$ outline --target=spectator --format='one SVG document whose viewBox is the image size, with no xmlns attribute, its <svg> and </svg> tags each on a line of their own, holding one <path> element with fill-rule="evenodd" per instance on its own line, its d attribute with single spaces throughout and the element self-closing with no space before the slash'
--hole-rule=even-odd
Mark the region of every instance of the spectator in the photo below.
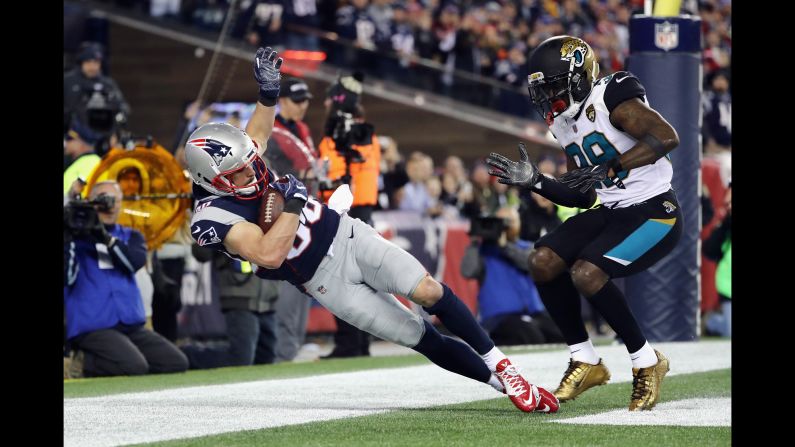
<svg viewBox="0 0 795 447">
<path fill-rule="evenodd" d="M 462 211 L 466 217 L 473 218 L 484 215 L 493 215 L 500 206 L 499 200 L 499 196 L 489 175 L 487 166 L 482 161 L 478 161 L 475 165 L 472 171 L 471 178 L 473 189 L 472 200 L 466 203 Z"/>
<path fill-rule="evenodd" d="M 433 173 L 433 162 L 431 158 L 423 153 L 415 151 L 411 155 L 407 164 L 406 170 L 409 181 L 402 189 L 402 193 L 400 194 L 399 209 L 413 211 L 423 214 L 436 205 L 428 189 L 427 183 Z"/>
<path fill-rule="evenodd" d="M 410 22 L 406 7 L 400 3 L 391 7 L 386 24 L 377 21 L 378 32 L 376 36 L 376 45 L 378 49 L 385 57 L 379 58 L 379 77 L 397 82 L 403 82 L 413 78 L 414 73 L 409 70 L 412 58 L 415 52 L 415 32 Z M 370 12 L 380 18 L 387 17 L 386 13 L 377 14 L 377 3 L 371 6 Z M 386 0 L 377 0 L 383 3 Z"/>
<path fill-rule="evenodd" d="M 88 109 L 94 110 L 104 108 L 121 113 L 124 117 L 129 116 L 130 109 L 121 91 L 114 80 L 101 72 L 103 56 L 103 50 L 99 44 L 88 42 L 83 44 L 77 56 L 79 66 L 64 74 L 64 118 L 66 123 L 75 117 L 96 132 L 103 130 L 97 128 L 95 124 L 109 125 L 106 123 L 94 123 L 94 115 L 89 113 Z M 118 121 L 118 117 L 110 117 L 102 116 L 102 120 L 113 120 Z M 107 129 L 105 137 L 110 137 L 111 130 Z"/>
<path fill-rule="evenodd" d="M 708 77 L 709 88 L 704 94 L 703 100 L 704 118 L 704 124 L 703 128 L 705 144 L 708 153 L 712 153 L 718 150 L 731 150 L 731 97 L 729 76 L 726 70 L 718 70 Z"/>
<path fill-rule="evenodd" d="M 378 200 L 378 179 L 380 172 L 381 147 L 373 126 L 365 121 L 364 109 L 360 101 L 363 77 L 359 72 L 350 76 L 341 77 L 337 83 L 330 88 L 324 102 L 327 112 L 324 136 L 319 145 L 320 156 L 330 162 L 328 176 L 333 185 L 350 184 L 353 200 L 348 215 L 372 226 L 372 212 Z M 322 358 L 369 356 L 370 334 L 355 327 L 336 315 L 337 331 L 334 336 L 335 346 L 331 353 Z M 327 203 L 333 191 L 328 189 L 322 193 L 323 202 Z M 367 0 L 354 3 L 362 8 L 367 5 Z"/>
<path fill-rule="evenodd" d="M 231 33 L 233 37 L 244 40 L 249 44 L 255 47 L 262 45 L 278 46 L 284 43 L 284 30 L 283 26 L 284 14 L 283 0 L 246 0 L 236 4 L 239 12 Z"/>
<path fill-rule="evenodd" d="M 707 333 L 731 338 L 731 320 L 732 316 L 731 309 L 732 297 L 731 278 L 731 185 L 730 183 L 724 200 L 725 210 L 725 216 L 720 225 L 714 229 L 705 242 L 702 249 L 704 256 L 718 264 L 715 276 L 718 295 L 721 309 L 719 313 L 712 313 L 706 317 L 706 325 Z"/>
<path fill-rule="evenodd" d="M 564 342 L 563 337 L 556 325 L 547 314 L 529 274 L 528 258 L 533 246 L 530 242 L 519 239 L 520 219 L 518 212 L 512 207 L 502 207 L 495 215 L 507 222 L 498 237 L 492 239 L 490 235 L 473 235 L 471 245 L 467 248 L 461 263 L 461 272 L 463 276 L 477 279 L 480 285 L 478 298 L 480 321 L 497 345 L 556 343 Z"/>
<path fill-rule="evenodd" d="M 540 195 L 523 189 L 520 193 L 524 200 L 521 201 L 520 210 L 522 221 L 521 233 L 522 239 L 534 242 L 555 228 L 562 223 L 557 213 L 558 206 L 554 203 Z"/>
<path fill-rule="evenodd" d="M 174 235 L 156 251 L 153 257 L 153 264 L 152 279 L 153 283 L 152 310 L 152 324 L 155 331 L 172 342 L 176 342 L 179 334 L 178 314 L 182 308 L 182 300 L 181 296 L 182 280 L 185 270 L 185 259 L 190 253 L 190 246 L 186 239 L 190 232 L 186 222 Z"/>
<path fill-rule="evenodd" d="M 724 70 L 718 70 L 711 74 L 707 79 L 711 89 L 705 92 L 703 98 L 703 113 L 702 140 L 704 144 L 705 156 L 714 158 L 719 162 L 723 184 L 726 185 L 731 177 L 731 95 L 728 73 Z"/>
<path fill-rule="evenodd" d="M 136 213 L 126 213 L 123 219 L 126 225 L 141 232 L 145 240 L 153 235 L 150 218 L 153 213 L 162 212 L 153 201 L 146 200 L 132 201 Z M 147 321 L 147 328 L 152 329 L 152 301 L 154 289 L 151 274 L 151 252 L 147 252 L 146 267 L 138 270 L 135 275 L 136 283 L 143 299 Z M 144 191 L 141 170 L 134 163 L 119 170 L 116 178 L 122 191 L 123 197 L 130 200 Z M 132 202 L 127 202 L 123 198 L 122 203 L 123 208 Z"/>
<path fill-rule="evenodd" d="M 519 211 L 521 218 L 521 230 L 520 235 L 521 239 L 533 242 L 537 241 L 540 237 L 552 230 L 562 223 L 562 219 L 559 216 L 558 209 L 561 207 L 540 195 L 525 189 L 521 189 L 520 193 L 522 200 L 519 206 Z M 557 167 L 553 158 L 549 157 L 542 157 L 538 163 L 539 171 L 544 174 L 554 177 Z"/>
<path fill-rule="evenodd" d="M 472 196 L 472 185 L 469 181 L 462 160 L 456 156 L 448 156 L 444 165 L 444 171 L 442 174 L 442 191 L 440 199 L 445 205 L 455 207 L 459 212 L 466 202 L 470 201 Z"/>
<path fill-rule="evenodd" d="M 430 200 L 430 207 L 424 212 L 431 217 L 437 217 L 443 214 L 444 210 L 444 207 L 440 200 L 442 189 L 441 182 L 438 176 L 430 176 L 425 184 Z"/>
<path fill-rule="evenodd" d="M 345 46 L 337 49 L 333 56 L 338 66 L 364 68 L 371 62 L 372 55 L 360 52 L 357 48 L 372 50 L 376 49 L 375 40 L 376 26 L 368 12 L 369 0 L 352 0 L 352 3 L 337 10 L 335 31 L 339 36 L 352 42 L 353 46 Z"/>
<path fill-rule="evenodd" d="M 181 348 L 189 360 L 191 369 L 200 369 L 274 363 L 276 356 L 276 322 L 274 303 L 278 296 L 279 281 L 262 280 L 254 275 L 250 262 L 233 259 L 219 252 L 193 244 L 192 255 L 201 262 L 213 262 L 214 277 L 218 284 L 221 308 L 225 318 L 229 345 L 222 347 L 202 347 L 188 345 Z"/>
<path fill-rule="evenodd" d="M 132 158 L 117 160 L 108 171 L 112 178 L 116 179 L 123 191 L 123 213 L 120 219 L 123 224 L 136 229 L 141 232 L 147 241 L 155 239 L 160 231 L 165 220 L 171 217 L 173 210 L 169 202 L 161 200 L 153 200 L 145 197 L 152 194 L 152 181 L 150 177 L 150 172 L 144 164 Z"/>
<path fill-rule="evenodd" d="M 265 155 L 268 166 L 279 175 L 292 174 L 306 183 L 307 177 L 315 179 L 314 170 L 319 155 L 314 145 L 308 125 L 303 121 L 308 109 L 310 101 L 313 97 L 306 82 L 300 78 L 289 77 L 282 81 L 279 102 L 279 110 L 274 123 L 274 127 L 279 130 L 268 141 L 268 146 Z M 311 183 L 306 186 L 311 188 Z"/>
<path fill-rule="evenodd" d="M 316 29 L 319 25 L 319 19 L 317 15 L 317 7 L 316 0 L 284 0 L 285 8 L 285 25 L 289 31 L 286 36 L 286 48 L 298 50 L 307 50 L 311 51 L 318 50 L 318 40 L 316 36 L 308 32 L 309 29 Z"/>
<path fill-rule="evenodd" d="M 69 166 L 65 169 L 64 176 L 64 195 L 76 196 L 80 194 L 95 166 L 100 162 L 100 157 L 94 152 L 94 145 L 98 138 L 95 132 L 94 132 L 75 118 L 72 122 L 70 129 L 65 137 L 64 150 L 64 155 L 71 160 Z"/>
<path fill-rule="evenodd" d="M 186 220 L 179 230 L 155 251 L 150 252 L 147 264 L 150 278 L 145 278 L 146 282 L 151 281 L 152 288 L 151 305 L 151 323 L 154 331 L 172 342 L 176 342 L 178 335 L 178 322 L 177 317 L 182 305 L 181 295 L 182 277 L 184 272 L 185 258 L 189 253 L 190 232 Z M 146 196 L 153 193 L 153 182 L 145 165 L 132 157 L 116 161 L 109 170 L 110 178 L 116 179 L 123 192 L 124 200 L 123 204 L 124 213 L 120 219 L 124 224 L 135 228 L 142 233 L 146 241 L 151 245 L 160 233 L 166 220 L 171 218 L 173 210 L 172 202 L 135 197 L 141 195 Z M 114 149 L 114 151 L 123 151 L 123 149 Z M 139 280 L 144 275 L 138 274 Z M 149 150 L 141 148 L 136 150 Z"/>
<path fill-rule="evenodd" d="M 304 181 L 310 191 L 317 192 L 317 185 L 307 179 L 318 180 L 313 170 L 318 158 L 318 153 L 314 145 L 309 127 L 303 120 L 313 97 L 306 82 L 299 78 L 286 78 L 280 83 L 279 111 L 274 122 L 274 128 L 267 143 L 268 147 L 264 155 L 269 165 L 280 175 L 291 174 Z M 274 303 L 276 324 L 275 362 L 293 361 L 304 341 L 311 300 L 308 296 L 286 281 L 281 281 L 278 287 L 278 300 Z"/>
<path fill-rule="evenodd" d="M 144 328 L 145 316 L 142 300 L 133 275 L 145 264 L 146 248 L 143 236 L 135 230 L 116 224 L 121 208 L 122 191 L 116 181 L 106 181 L 95 184 L 89 195 L 90 200 L 104 196 L 112 199 L 112 205 L 98 209 L 97 218 L 87 226 L 87 231 L 71 230 L 65 241 L 65 276 L 64 297 L 68 340 L 71 346 L 83 352 L 83 373 L 86 377 L 178 372 L 185 371 L 188 366 L 187 359 L 175 346 L 159 335 Z"/>
<path fill-rule="evenodd" d="M 381 209 L 396 209 L 399 197 L 396 196 L 401 189 L 409 180 L 407 175 L 405 162 L 402 155 L 398 149 L 398 144 L 393 138 L 385 136 L 380 136 L 379 140 L 382 151 L 379 185 L 379 205 Z"/>
</svg>

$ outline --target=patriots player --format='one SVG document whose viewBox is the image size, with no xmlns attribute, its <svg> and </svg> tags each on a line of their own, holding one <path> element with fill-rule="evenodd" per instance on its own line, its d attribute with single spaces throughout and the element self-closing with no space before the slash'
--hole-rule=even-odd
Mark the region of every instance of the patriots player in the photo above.
<svg viewBox="0 0 795 447">
<path fill-rule="evenodd" d="M 669 368 L 669 359 L 649 345 L 630 310 L 622 293 L 611 280 L 644 271 L 669 253 L 681 238 L 682 214 L 671 184 L 672 165 L 667 154 L 679 145 L 677 133 L 667 121 L 649 105 L 644 88 L 635 76 L 623 70 L 598 80 L 599 67 L 592 49 L 584 40 L 569 36 L 555 36 L 541 43 L 530 56 L 528 81 L 531 98 L 567 155 L 569 171 L 558 179 L 539 174 L 537 166 L 529 160 L 523 144 L 519 145 L 520 161 L 516 162 L 493 152 L 486 160 L 501 183 L 527 188 L 563 206 L 589 208 L 599 199 L 599 205 L 569 219 L 537 242 L 529 259 L 532 275 L 545 306 L 563 333 L 571 353 L 569 365 L 555 393 L 561 402 L 573 399 L 591 387 L 607 383 L 611 373 L 596 353 L 582 321 L 579 293 L 589 300 L 625 343 L 633 365 L 633 389 L 629 406 L 630 411 L 651 409 L 659 400 L 661 383 Z"/>
<path fill-rule="evenodd" d="M 216 249 L 235 259 L 246 260 L 257 266 L 256 275 L 265 279 L 288 281 L 316 299 L 333 313 L 354 326 L 386 340 L 412 348 L 442 368 L 488 384 L 507 395 L 521 411 L 555 412 L 559 403 L 552 393 L 528 383 L 477 323 L 470 311 L 448 287 L 434 280 L 410 254 L 383 238 L 370 226 L 328 207 L 308 195 L 305 186 L 292 175 L 276 178 L 261 158 L 272 130 L 275 116 L 274 107 L 279 95 L 281 58 L 270 48 L 259 48 L 254 63 L 254 74 L 259 86 L 259 99 L 245 132 L 227 124 L 208 123 L 195 130 L 186 143 L 186 159 L 194 183 L 195 209 L 191 224 L 192 235 L 199 245 Z M 261 198 L 268 185 L 278 189 L 285 198 L 284 210 L 266 234 L 256 225 Z M 442 335 L 432 326 L 400 303 L 392 293 L 400 294 L 423 306 L 464 342 Z"/>
</svg>

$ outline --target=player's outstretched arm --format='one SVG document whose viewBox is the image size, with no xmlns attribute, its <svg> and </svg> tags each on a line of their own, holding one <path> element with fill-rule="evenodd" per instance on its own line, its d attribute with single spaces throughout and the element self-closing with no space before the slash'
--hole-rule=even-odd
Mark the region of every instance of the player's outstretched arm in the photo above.
<svg viewBox="0 0 795 447">
<path fill-rule="evenodd" d="M 679 145 L 679 139 L 676 131 L 658 112 L 648 106 L 638 98 L 633 98 L 619 104 L 610 115 L 610 121 L 617 128 L 622 130 L 637 140 L 637 144 L 619 157 L 621 170 L 627 170 L 655 163 L 659 159 L 669 153 Z"/>
<path fill-rule="evenodd" d="M 278 100 L 280 87 L 280 70 L 283 60 L 279 57 L 277 52 L 268 47 L 264 48 L 259 48 L 255 56 L 253 67 L 255 79 L 259 86 L 259 99 L 255 106 L 255 110 L 249 120 L 245 130 L 248 135 L 258 143 L 260 156 L 264 153 L 267 141 L 272 131 L 275 118 L 275 105 Z"/>
<path fill-rule="evenodd" d="M 293 245 L 299 222 L 298 214 L 283 212 L 277 219 L 267 233 L 263 233 L 259 226 L 246 221 L 235 223 L 224 238 L 224 244 L 229 251 L 236 253 L 254 264 L 265 268 L 274 269 L 279 268 L 286 258 Z"/>
<path fill-rule="evenodd" d="M 524 144 L 520 142 L 518 147 L 520 155 L 520 161 L 513 161 L 504 156 L 493 152 L 487 157 L 486 162 L 490 167 L 489 174 L 498 177 L 498 182 L 509 185 L 518 186 L 529 189 L 558 204 L 569 207 L 588 208 L 596 201 L 596 195 L 593 189 L 581 192 L 562 184 L 555 179 L 539 173 L 537 166 L 528 157 Z M 574 163 L 569 156 L 569 170 Z"/>
</svg>

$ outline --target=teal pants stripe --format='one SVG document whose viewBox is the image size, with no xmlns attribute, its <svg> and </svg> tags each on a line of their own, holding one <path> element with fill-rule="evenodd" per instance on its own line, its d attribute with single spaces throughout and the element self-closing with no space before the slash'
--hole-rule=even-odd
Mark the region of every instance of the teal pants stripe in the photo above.
<svg viewBox="0 0 795 447">
<path fill-rule="evenodd" d="M 639 258 L 654 246 L 668 234 L 674 225 L 654 220 L 648 220 L 620 243 L 603 256 L 624 260 L 629 262 L 633 262 Z"/>
</svg>

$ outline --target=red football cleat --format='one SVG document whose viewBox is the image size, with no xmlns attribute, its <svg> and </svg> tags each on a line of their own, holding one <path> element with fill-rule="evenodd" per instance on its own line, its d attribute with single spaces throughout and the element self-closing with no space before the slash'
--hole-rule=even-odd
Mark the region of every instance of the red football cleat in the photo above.
<svg viewBox="0 0 795 447">
<path fill-rule="evenodd" d="M 511 364 L 510 360 L 506 358 L 499 362 L 496 368 L 495 374 L 505 387 L 505 391 L 515 406 L 524 412 L 533 412 L 536 408 L 539 402 L 539 389 L 534 385 L 528 383 L 519 373 L 515 366 Z"/>
<path fill-rule="evenodd" d="M 559 408 L 559 401 L 557 397 L 552 393 L 545 389 L 541 387 L 537 387 L 539 392 L 540 396 L 539 402 L 534 411 L 542 413 L 556 413 Z"/>
</svg>

